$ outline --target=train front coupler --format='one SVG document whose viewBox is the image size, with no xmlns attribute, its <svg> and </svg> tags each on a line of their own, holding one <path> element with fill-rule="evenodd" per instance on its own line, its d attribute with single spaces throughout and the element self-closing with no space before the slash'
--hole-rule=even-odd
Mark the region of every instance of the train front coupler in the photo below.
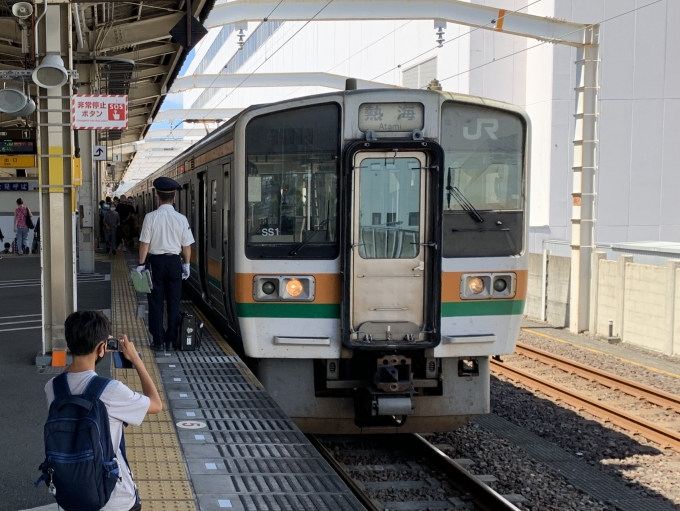
<svg viewBox="0 0 680 511">
<path fill-rule="evenodd" d="M 387 355 L 377 359 L 371 385 L 358 389 L 355 394 L 355 411 L 357 424 L 363 427 L 370 426 L 401 426 L 405 421 L 407 416 L 413 414 L 415 406 L 412 397 L 416 392 L 413 386 L 412 375 L 411 359 L 402 355 Z"/>
</svg>

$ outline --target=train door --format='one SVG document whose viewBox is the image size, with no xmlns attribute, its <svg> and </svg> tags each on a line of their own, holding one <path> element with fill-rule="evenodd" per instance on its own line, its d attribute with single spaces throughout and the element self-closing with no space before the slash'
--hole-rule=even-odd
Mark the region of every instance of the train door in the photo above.
<svg viewBox="0 0 680 511">
<path fill-rule="evenodd" d="M 222 286 L 226 317 L 229 324 L 233 326 L 236 320 L 232 306 L 229 290 L 231 285 L 229 276 L 230 274 L 231 256 L 230 233 L 230 228 L 231 198 L 230 194 L 231 188 L 230 184 L 231 176 L 231 160 L 223 165 L 222 170 L 223 170 L 222 211 L 222 251 L 223 255 L 222 260 Z"/>
<path fill-rule="evenodd" d="M 199 277 L 203 299 L 209 302 L 209 295 L 207 283 L 207 266 L 208 262 L 207 249 L 207 200 L 208 186 L 206 181 L 208 180 L 207 172 L 203 171 L 198 174 L 198 204 L 197 217 L 198 236 L 196 239 L 196 244 L 198 255 L 198 267 Z"/>
<path fill-rule="evenodd" d="M 354 154 L 351 237 L 352 241 L 352 272 L 350 322 L 357 341 L 396 344 L 412 342 L 424 338 L 423 329 L 427 322 L 425 313 L 426 277 L 429 261 L 424 247 L 429 214 L 426 196 L 428 175 L 426 153 L 415 152 L 359 153 Z"/>
<path fill-rule="evenodd" d="M 226 313 L 224 305 L 223 282 L 222 218 L 223 188 L 223 173 L 221 164 L 215 163 L 208 168 L 206 183 L 206 224 L 207 282 L 208 296 L 214 308 L 226 318 Z"/>
</svg>

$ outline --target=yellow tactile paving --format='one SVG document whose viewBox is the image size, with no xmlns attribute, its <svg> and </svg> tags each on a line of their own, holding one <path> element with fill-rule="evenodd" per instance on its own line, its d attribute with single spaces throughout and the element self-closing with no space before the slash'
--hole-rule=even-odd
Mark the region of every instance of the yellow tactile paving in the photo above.
<svg viewBox="0 0 680 511">
<path fill-rule="evenodd" d="M 147 481 L 166 480 L 183 480 L 187 479 L 187 475 L 186 468 L 183 462 L 163 462 L 145 463 L 137 462 L 134 474 L 136 479 Z"/>
<path fill-rule="evenodd" d="M 182 501 L 172 501 L 163 499 L 165 500 L 147 500 L 143 501 L 143 507 L 144 511 L 196 511 L 196 506 L 193 501 L 188 500 Z"/>
<path fill-rule="evenodd" d="M 148 349 L 148 338 L 143 320 L 135 318 L 137 301 L 134 289 L 129 282 L 129 269 L 123 254 L 119 252 L 116 256 L 97 259 L 111 262 L 112 308 L 112 333 L 125 333 L 140 352 L 148 370 L 161 395 L 165 409 L 159 414 L 147 416 L 141 426 L 128 428 L 126 435 L 127 455 L 138 486 L 145 511 L 196 511 L 195 500 L 170 414 L 167 410 L 167 399 L 164 394 L 157 366 L 152 351 Z M 141 392 L 141 383 L 134 370 L 114 369 L 114 376 L 134 390 Z"/>
<path fill-rule="evenodd" d="M 177 439 L 172 435 L 150 434 L 141 434 L 135 432 L 131 434 L 126 434 L 125 438 L 126 442 L 126 446 L 133 447 L 176 447 L 179 445 Z"/>
<path fill-rule="evenodd" d="M 141 495 L 146 495 L 146 498 L 152 500 L 160 500 L 168 498 L 171 500 L 193 500 L 193 494 L 189 482 L 187 481 L 153 480 L 143 480 L 136 482 Z"/>
</svg>

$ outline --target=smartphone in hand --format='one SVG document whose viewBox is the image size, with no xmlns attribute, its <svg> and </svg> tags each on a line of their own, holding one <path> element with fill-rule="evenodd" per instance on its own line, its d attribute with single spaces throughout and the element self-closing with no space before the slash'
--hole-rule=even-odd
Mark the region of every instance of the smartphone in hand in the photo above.
<svg viewBox="0 0 680 511">
<path fill-rule="evenodd" d="M 134 367 L 132 363 L 128 359 L 124 357 L 122 353 L 118 351 L 113 353 L 114 361 L 114 367 L 119 368 L 130 369 Z M 141 359 L 141 353 L 138 353 L 140 357 Z"/>
</svg>

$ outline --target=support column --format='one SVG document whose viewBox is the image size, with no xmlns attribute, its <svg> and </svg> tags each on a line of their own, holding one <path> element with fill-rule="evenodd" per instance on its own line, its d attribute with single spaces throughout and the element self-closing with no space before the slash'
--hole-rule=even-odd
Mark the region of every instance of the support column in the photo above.
<svg viewBox="0 0 680 511">
<path fill-rule="evenodd" d="M 81 274 L 91 274 L 95 273 L 94 254 L 94 248 L 96 239 L 95 226 L 98 222 L 98 211 L 95 190 L 95 167 L 92 159 L 93 139 L 93 131 L 80 129 L 77 133 L 82 176 L 82 182 L 78 190 L 78 269 Z M 91 75 L 92 65 L 79 65 L 78 70 L 80 83 L 91 84 Z M 91 92 L 91 85 L 84 85 L 79 88 L 79 93 L 86 94 Z"/>
<path fill-rule="evenodd" d="M 38 98 L 39 140 L 39 178 L 41 198 L 41 233 L 43 240 L 42 269 L 43 355 L 52 353 L 52 365 L 64 365 L 66 348 L 64 332 L 64 320 L 76 307 L 76 288 L 74 238 L 74 196 L 72 162 L 73 137 L 70 120 L 70 102 L 72 82 L 70 78 L 63 86 L 50 89 L 39 88 Z M 72 69 L 71 30 L 70 3 L 57 3 L 47 0 L 42 4 L 37 4 L 37 17 L 45 14 L 37 27 L 39 62 L 47 54 L 57 54 L 61 56 L 67 69 Z"/>
<path fill-rule="evenodd" d="M 619 337 L 625 342 L 624 334 L 625 322 L 625 301 L 626 275 L 627 265 L 633 263 L 633 255 L 619 255 L 618 259 L 617 274 L 617 288 L 616 315 L 614 321 L 614 335 Z"/>
<path fill-rule="evenodd" d="M 589 326 L 591 263 L 591 258 L 594 246 L 595 198 L 595 172 L 597 167 L 598 119 L 597 107 L 599 88 L 598 74 L 599 70 L 599 24 L 587 29 L 586 39 L 587 44 L 577 49 L 575 98 L 576 102 L 573 168 L 571 262 L 570 289 L 570 316 L 569 327 L 571 332 L 578 333 L 586 330 Z"/>
</svg>

